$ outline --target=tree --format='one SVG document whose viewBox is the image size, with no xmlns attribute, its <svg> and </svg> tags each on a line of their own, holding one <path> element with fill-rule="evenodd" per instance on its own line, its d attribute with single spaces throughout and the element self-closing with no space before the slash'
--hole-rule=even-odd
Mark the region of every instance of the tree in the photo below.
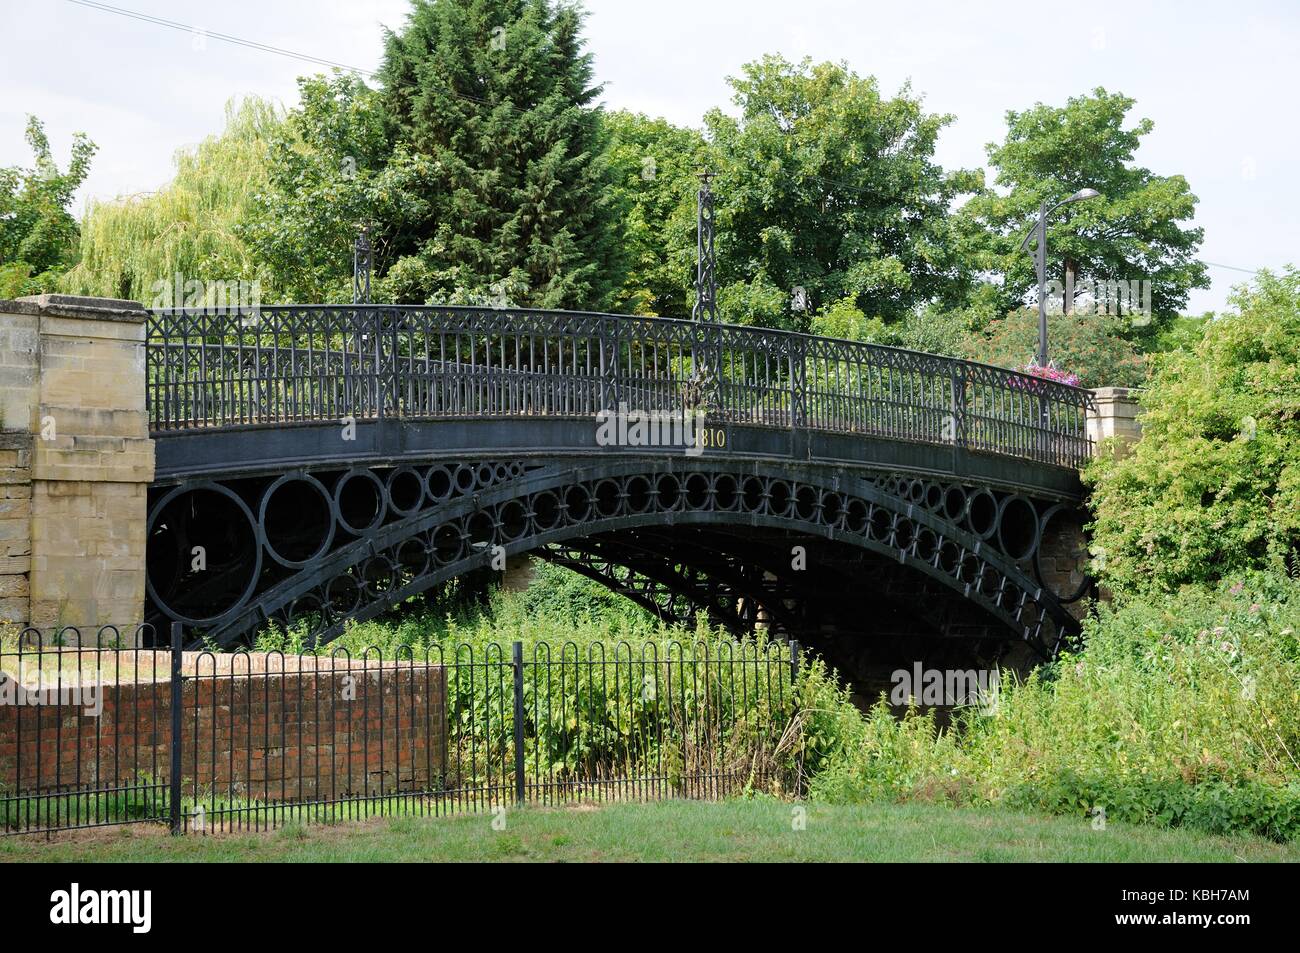
<svg viewBox="0 0 1300 953">
<path fill-rule="evenodd" d="M 1135 100 L 1097 88 L 1092 95 L 1071 98 L 1063 108 L 1038 104 L 1025 112 L 1007 112 L 1008 131 L 1004 142 L 986 146 L 1000 192 L 985 190 L 964 205 L 955 224 L 958 252 L 969 258 L 977 270 L 998 275 L 1001 282 L 972 291 L 972 297 L 994 302 L 999 313 L 1019 307 L 1036 284 L 1032 260 L 1020 248 L 1021 239 L 1035 220 L 1041 200 L 1052 204 L 1084 187 L 1100 191 L 1101 197 L 1058 209 L 1048 225 L 1049 276 L 1065 284 L 1067 271 L 1095 282 L 1150 281 L 1150 314 L 1129 325 L 1128 333 L 1140 339 L 1153 335 L 1186 305 L 1190 289 L 1208 287 L 1205 266 L 1194 258 L 1203 230 L 1179 224 L 1192 220 L 1197 200 L 1182 175 L 1159 176 L 1135 164 L 1134 157 L 1143 137 L 1154 128 L 1149 118 L 1124 127 Z"/>
<path fill-rule="evenodd" d="M 742 302 L 756 322 L 805 329 L 813 312 L 848 297 L 864 313 L 893 322 L 931 300 L 954 304 L 961 295 L 961 270 L 948 241 L 948 208 L 958 195 L 983 187 L 978 172 L 945 172 L 932 160 L 937 136 L 952 117 L 926 113 L 907 85 L 894 98 L 883 97 L 874 78 L 857 76 L 842 64 L 792 64 L 776 55 L 745 65 L 741 76 L 730 79 L 739 119 L 715 110 L 706 115 L 707 130 L 720 159 L 718 229 L 720 305 Z"/>
<path fill-rule="evenodd" d="M 383 100 L 396 144 L 427 159 L 429 173 L 417 182 L 422 211 L 393 241 L 394 262 L 386 276 L 387 288 L 400 300 L 446 300 L 457 295 L 497 295 L 502 291 L 517 303 L 550 308 L 605 308 L 622 285 L 621 245 L 599 108 L 594 104 L 602 88 L 592 84 L 591 56 L 583 51 L 581 11 L 544 0 L 416 0 L 404 30 L 388 34 L 382 71 Z"/>
<path fill-rule="evenodd" d="M 1069 315 L 1054 313 L 1048 317 L 1052 362 L 1059 370 L 1077 375 L 1082 387 L 1118 386 L 1137 387 L 1145 380 L 1145 363 L 1133 343 L 1123 337 L 1118 326 L 1118 319 L 1095 313 L 1080 313 Z M 968 336 L 963 351 L 967 358 L 1023 371 L 1033 364 L 1037 348 L 1038 314 L 1036 309 L 1021 308 L 991 322 Z"/>
<path fill-rule="evenodd" d="M 1104 580 L 1120 593 L 1176 590 L 1180 585 L 1233 579 L 1251 569 L 1300 571 L 1300 272 L 1292 267 L 1279 277 L 1262 271 L 1253 287 L 1238 291 L 1232 302 L 1235 310 L 1206 323 L 1196 348 L 1152 355 L 1154 370 L 1142 394 L 1142 436 L 1127 456 L 1103 454 L 1084 474 L 1092 488 L 1094 548 Z"/>
<path fill-rule="evenodd" d="M 639 114 L 615 110 L 604 117 L 610 137 L 610 162 L 629 268 L 625 284 L 615 300 L 619 312 L 685 317 L 691 313 L 696 251 L 696 195 L 699 184 L 697 173 L 712 163 L 703 133 Z"/>
<path fill-rule="evenodd" d="M 237 105 L 232 101 L 226 108 L 226 125 L 221 134 L 209 137 L 191 151 L 177 152 L 175 179 L 157 192 L 90 204 L 81 229 L 80 262 L 64 277 L 62 288 L 71 293 L 125 298 L 162 306 L 180 305 L 170 290 L 187 282 L 262 281 L 262 298 L 272 300 L 274 277 L 260 262 L 239 233 L 239 225 L 257 193 L 267 186 L 267 145 L 282 123 L 280 110 L 267 101 L 251 97 Z"/>
<path fill-rule="evenodd" d="M 267 183 L 250 206 L 239 231 L 275 278 L 275 285 L 286 301 L 337 303 L 352 301 L 353 247 L 363 228 L 368 229 L 373 250 L 374 300 L 393 300 L 381 277 L 394 260 L 394 246 L 410 241 L 406 229 L 429 209 L 420 188 L 431 175 L 431 161 L 391 142 L 385 113 L 378 93 L 350 73 L 299 79 L 300 102 L 268 142 Z"/>
<path fill-rule="evenodd" d="M 15 167 L 0 168 L 0 299 L 55 290 L 59 277 L 75 260 L 79 227 L 69 209 L 75 193 L 87 176 L 96 147 L 83 133 L 74 134 L 68 168 L 61 172 L 55 161 L 42 123 L 34 116 L 29 116 L 25 136 L 34 156 L 34 165 L 26 169 Z"/>
</svg>

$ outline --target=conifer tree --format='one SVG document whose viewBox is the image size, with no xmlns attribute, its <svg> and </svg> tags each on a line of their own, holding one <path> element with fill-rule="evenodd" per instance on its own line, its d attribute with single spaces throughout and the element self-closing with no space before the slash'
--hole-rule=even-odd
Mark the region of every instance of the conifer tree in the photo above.
<svg viewBox="0 0 1300 953">
<path fill-rule="evenodd" d="M 396 148 L 428 158 L 430 172 L 418 182 L 425 214 L 392 237 L 395 260 L 384 279 L 386 293 L 395 300 L 416 301 L 489 299 L 536 307 L 590 309 L 608 308 L 623 279 L 618 226 L 599 108 L 595 102 L 602 88 L 592 82 L 591 56 L 583 51 L 581 10 L 546 0 L 417 0 L 402 32 L 388 34 L 382 74 L 385 107 Z"/>
</svg>

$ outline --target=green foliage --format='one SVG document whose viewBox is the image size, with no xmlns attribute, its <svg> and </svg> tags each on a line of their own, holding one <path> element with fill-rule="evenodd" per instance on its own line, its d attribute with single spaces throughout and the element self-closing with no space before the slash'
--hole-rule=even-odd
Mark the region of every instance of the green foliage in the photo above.
<svg viewBox="0 0 1300 953">
<path fill-rule="evenodd" d="M 638 628 L 657 624 L 651 615 L 622 596 L 604 586 L 576 573 L 542 560 L 533 560 L 535 579 L 525 592 L 513 596 L 499 592 L 495 594 L 488 610 L 494 619 L 503 620 L 542 617 L 569 626 L 599 620 L 635 633 Z"/>
<path fill-rule="evenodd" d="M 338 303 L 352 301 L 353 245 L 362 227 L 371 228 L 375 276 L 385 274 L 392 260 L 391 244 L 413 218 L 428 211 L 415 187 L 429 176 L 429 161 L 400 147 L 394 151 L 388 140 L 385 117 L 379 95 L 351 73 L 332 75 L 299 79 L 300 103 L 269 139 L 267 182 L 252 202 L 240 231 L 258 258 L 276 277 L 277 288 L 285 301 Z M 375 300 L 386 300 L 381 280 L 371 287 Z"/>
<path fill-rule="evenodd" d="M 765 273 L 760 271 L 747 280 L 731 282 L 718 288 L 718 308 L 721 319 L 729 323 L 765 327 L 790 328 L 792 324 L 789 316 L 790 293 L 774 284 Z"/>
<path fill-rule="evenodd" d="M 238 105 L 227 104 L 225 131 L 202 142 L 195 150 L 177 152 L 175 179 L 157 192 L 90 204 L 82 228 L 79 263 L 65 277 L 61 288 L 69 293 L 123 298 L 160 306 L 181 305 L 172 292 L 178 275 L 184 281 L 217 282 L 260 280 L 263 301 L 274 300 L 274 272 L 261 262 L 239 234 L 239 226 L 255 195 L 267 185 L 267 143 L 283 123 L 279 109 L 266 101 L 250 97 Z"/>
<path fill-rule="evenodd" d="M 811 794 L 831 800 L 939 799 L 964 804 L 1002 803 L 1086 816 L 1100 806 L 1110 818 L 1168 825 L 1187 825 L 1214 832 L 1250 831 L 1283 840 L 1300 833 L 1300 581 L 1260 574 L 1218 591 L 1199 589 L 1101 610 L 1085 624 L 1085 649 L 1018 683 L 1005 677 L 991 710 L 963 709 L 952 729 L 938 729 L 932 718 L 912 713 L 897 721 L 880 705 L 857 725 L 841 717 L 811 783 Z"/>
<path fill-rule="evenodd" d="M 887 324 L 880 318 L 869 318 L 848 298 L 833 303 L 813 317 L 810 330 L 816 334 L 903 348 L 954 357 L 971 357 L 971 342 L 985 322 L 982 315 L 969 309 L 943 310 L 934 306 L 911 312 L 896 322 Z"/>
<path fill-rule="evenodd" d="M 1141 779 L 1116 783 L 1105 777 L 1083 777 L 1069 770 L 1044 785 L 1021 785 L 1009 791 L 1005 800 L 1007 806 L 1051 813 L 1099 816 L 1101 810 L 1107 820 L 1138 824 L 1154 824 L 1165 827 L 1186 827 L 1212 834 L 1252 833 L 1278 841 L 1289 841 L 1300 837 L 1300 783 L 1275 786 L 1252 781 L 1238 786 L 1216 781 L 1190 785 L 1180 780 Z"/>
<path fill-rule="evenodd" d="M 496 766 L 507 762 L 513 739 L 513 701 L 509 681 L 484 678 L 482 663 L 509 660 L 513 641 L 523 642 L 526 660 L 555 661 L 553 668 L 539 667 L 525 683 L 526 747 L 529 777 L 540 774 L 562 784 L 568 778 L 621 774 L 635 778 L 651 772 L 679 785 L 685 773 L 710 770 L 788 779 L 789 758 L 778 758 L 777 747 L 794 708 L 782 651 L 759 636 L 737 645 L 729 634 L 699 622 L 694 630 L 667 628 L 625 600 L 568 571 L 548 566 L 525 594 L 497 592 L 486 609 L 435 622 L 430 616 L 351 625 L 330 650 L 346 649 L 355 655 L 378 648 L 385 656 L 440 659 L 461 664 L 449 681 L 447 703 L 454 741 L 463 751 L 456 763 L 466 771 L 486 770 L 490 758 Z M 749 658 L 748 679 L 719 677 L 717 669 L 681 667 L 681 659 Z M 258 648 L 296 648 L 292 635 L 263 638 Z M 770 692 L 755 692 L 753 678 L 765 679 L 771 673 Z M 620 674 L 600 662 L 621 659 Z M 771 651 L 775 664 L 753 667 Z M 484 783 L 485 776 L 460 779 Z"/>
<path fill-rule="evenodd" d="M 1154 371 L 1141 395 L 1143 436 L 1127 455 L 1103 454 L 1084 474 L 1092 489 L 1094 550 L 1103 580 L 1119 593 L 1171 591 L 1188 582 L 1213 582 L 1253 568 L 1300 571 L 1300 273 L 1292 267 L 1279 277 L 1266 273 L 1232 299 L 1235 310 L 1205 324 L 1203 337 L 1193 348 L 1153 356 Z"/>
<path fill-rule="evenodd" d="M 961 273 L 947 243 L 948 209 L 955 197 L 980 186 L 978 173 L 943 171 L 932 159 L 938 133 L 953 117 L 926 113 L 908 86 L 891 99 L 882 95 L 874 78 L 857 76 L 843 64 L 791 64 L 777 55 L 744 65 L 741 76 L 730 79 L 739 119 L 713 109 L 704 120 L 720 165 L 717 179 L 720 304 L 742 303 L 742 308 L 723 309 L 726 317 L 805 330 L 813 313 L 846 297 L 866 314 L 889 321 L 900 318 L 919 303 L 957 298 Z M 797 286 L 806 289 L 807 311 L 793 311 L 791 294 Z M 758 285 L 757 301 L 744 290 Z"/>
<path fill-rule="evenodd" d="M 1198 316 L 1189 316 L 1181 315 L 1166 324 L 1155 337 L 1144 345 L 1147 352 L 1162 352 L 1182 349 L 1193 350 L 1203 337 L 1208 322 L 1214 319 L 1214 312 L 1207 312 Z"/>
<path fill-rule="evenodd" d="M 34 156 L 34 166 L 25 169 L 16 167 L 0 168 L 0 298 L 11 298 L 54 291 L 61 275 L 75 260 L 79 227 L 69 210 L 75 192 L 85 179 L 96 147 L 84 134 L 78 133 L 73 136 L 70 161 L 66 171 L 60 171 L 53 157 L 43 125 L 35 116 L 29 116 L 25 136 Z"/>
<path fill-rule="evenodd" d="M 1258 573 L 1221 589 L 1190 588 L 1178 594 L 1102 608 L 1086 622 L 1084 648 L 1020 682 L 1005 673 L 991 705 L 958 710 L 950 728 L 913 709 L 899 719 L 882 701 L 864 714 L 852 704 L 848 690 L 822 660 L 805 652 L 791 707 L 725 694 L 689 696 L 728 724 L 724 741 L 738 771 L 745 758 L 760 758 L 781 791 L 832 802 L 932 801 L 960 805 L 1007 805 L 1086 817 L 1102 807 L 1109 819 L 1198 829 L 1216 833 L 1253 832 L 1282 841 L 1300 836 L 1300 580 Z M 671 643 L 705 645 L 713 652 L 729 638 L 700 624 L 694 631 L 667 629 L 628 603 L 598 595 L 601 586 L 554 567 L 541 567 L 540 579 L 525 593 L 496 593 L 485 608 L 438 620 L 430 615 L 354 625 L 332 649 L 380 646 L 386 658 L 400 652 L 507 658 L 511 641 L 524 641 L 527 659 L 548 644 L 554 658 L 599 658 L 600 646 L 652 644 L 664 659 Z M 680 776 L 682 737 L 661 750 L 652 744 L 648 727 L 660 715 L 634 678 L 632 686 L 592 683 L 598 664 L 580 681 L 529 689 L 529 771 L 572 773 L 579 767 L 644 765 L 663 757 L 670 778 Z M 476 693 L 451 686 L 457 722 L 483 751 L 509 750 L 508 688 L 479 685 Z M 575 701 L 594 699 L 577 724 Z M 747 651 L 765 651 L 761 634 Z M 294 647 L 282 641 L 261 648 Z"/>
<path fill-rule="evenodd" d="M 1131 387 L 1140 386 L 1145 378 L 1145 362 L 1133 343 L 1123 337 L 1119 320 L 1099 314 L 1048 314 L 1048 337 L 1051 360 L 1059 369 L 1077 374 L 1083 387 L 1122 386 Z M 1038 339 L 1038 315 L 1035 309 L 1021 308 L 989 323 L 982 333 L 969 335 L 963 342 L 964 355 L 971 359 L 1011 368 L 1022 369 L 1035 360 Z"/>
<path fill-rule="evenodd" d="M 699 184 L 696 173 L 712 164 L 704 137 L 696 130 L 678 127 L 663 120 L 623 111 L 605 114 L 605 126 L 610 137 L 610 161 L 615 193 L 621 213 L 629 270 L 626 281 L 615 302 L 619 312 L 684 317 L 691 313 L 696 251 L 696 194 Z"/>
<path fill-rule="evenodd" d="M 1064 207 L 1053 214 L 1048 227 L 1049 254 L 1062 265 L 1049 264 L 1049 275 L 1063 278 L 1067 264 L 1072 263 L 1077 276 L 1097 281 L 1150 279 L 1152 286 L 1152 322 L 1129 330 L 1135 338 L 1150 338 L 1186 304 L 1190 289 L 1209 287 L 1205 266 L 1194 258 L 1204 230 L 1181 225 L 1192 220 L 1197 199 L 1181 175 L 1159 176 L 1133 162 L 1142 139 L 1154 128 L 1150 119 L 1141 119 L 1131 128 L 1124 127 L 1135 100 L 1097 88 L 1092 94 L 1069 99 L 1063 108 L 1039 104 L 1023 112 L 1007 112 L 1008 133 L 1003 143 L 987 145 L 990 163 L 997 169 L 995 182 L 1004 192 L 984 191 L 964 205 L 955 224 L 959 250 L 972 269 L 1001 275 L 999 312 L 1016 308 L 1036 282 L 1032 260 L 1019 247 L 1045 199 L 1050 205 L 1085 187 L 1098 190 L 1102 197 Z"/>
<path fill-rule="evenodd" d="M 889 333 L 883 320 L 878 317 L 868 318 L 850 296 L 829 303 L 811 319 L 810 331 L 815 334 L 839 339 L 877 343 L 887 343 Z"/>
<path fill-rule="evenodd" d="M 389 34 L 382 71 L 383 101 L 396 149 L 421 158 L 420 175 L 410 180 L 410 226 L 384 234 L 394 260 L 385 278 L 389 296 L 402 301 L 448 300 L 459 294 L 486 296 L 540 308 L 605 309 L 623 284 L 622 252 L 600 108 L 595 103 L 602 88 L 592 83 L 591 56 L 583 51 L 581 10 L 546 0 L 416 0 L 403 31 Z"/>
</svg>

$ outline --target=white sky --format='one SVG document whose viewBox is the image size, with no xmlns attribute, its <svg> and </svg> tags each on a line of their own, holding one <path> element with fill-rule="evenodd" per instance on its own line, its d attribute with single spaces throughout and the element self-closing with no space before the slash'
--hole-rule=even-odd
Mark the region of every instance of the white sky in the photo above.
<svg viewBox="0 0 1300 953">
<path fill-rule="evenodd" d="M 729 106 L 725 77 L 764 53 L 845 61 L 859 73 L 877 75 L 888 94 L 909 78 L 931 110 L 957 116 L 940 140 L 937 159 L 947 167 L 984 166 L 984 143 L 1003 137 L 1005 112 L 1041 101 L 1056 104 L 1100 85 L 1136 98 L 1136 113 L 1156 122 L 1137 159 L 1160 174 L 1183 173 L 1200 199 L 1196 221 L 1206 232 L 1201 254 L 1207 261 L 1248 268 L 1300 263 L 1300 126 L 1294 97 L 1300 89 L 1300 5 L 1293 0 L 1166 2 L 840 2 L 827 0 L 588 0 L 588 40 L 609 105 L 644 111 L 695 126 L 710 106 Z M 0 0 L 0 165 L 30 164 L 22 134 L 28 112 L 42 117 L 62 165 L 74 131 L 86 131 L 100 148 L 77 206 L 89 198 L 149 191 L 170 179 L 172 153 L 221 129 L 225 101 L 249 92 L 293 104 L 296 76 L 319 70 L 300 61 L 192 35 L 59 0 Z M 404 18 L 407 0 L 230 0 L 112 0 L 116 6 L 367 69 L 379 64 L 382 24 L 397 28 Z M 1219 308 L 1242 274 L 1212 267 L 1213 289 L 1192 294 L 1191 312 Z"/>
</svg>

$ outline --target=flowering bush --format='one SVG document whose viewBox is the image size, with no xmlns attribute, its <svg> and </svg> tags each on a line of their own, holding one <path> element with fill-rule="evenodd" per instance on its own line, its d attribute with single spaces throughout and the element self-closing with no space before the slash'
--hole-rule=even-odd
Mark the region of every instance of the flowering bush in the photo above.
<svg viewBox="0 0 1300 953">
<path fill-rule="evenodd" d="M 1041 367 L 1031 362 L 1023 368 L 1024 372 L 1033 376 L 1075 387 L 1080 386 L 1080 376 L 1071 372 L 1060 370 L 1053 366 Z"/>
<path fill-rule="evenodd" d="M 1074 386 L 1080 386 L 1080 377 L 1073 373 L 1059 370 L 1053 366 L 1043 367 L 1030 363 L 1023 368 L 1023 373 L 1038 379 Z M 1024 390 L 1030 393 L 1039 393 L 1046 392 L 1046 388 L 1022 376 L 1014 376 L 1007 379 L 1007 385 L 1012 388 Z"/>
<path fill-rule="evenodd" d="M 1070 368 L 1084 387 L 1141 386 L 1146 376 L 1145 361 L 1131 342 L 1124 339 L 1114 319 L 1099 315 L 1067 315 L 1053 314 L 1048 316 L 1050 351 L 1059 365 Z M 964 356 L 977 361 L 1009 368 L 1023 367 L 1025 360 L 1035 353 L 1038 339 L 1037 314 L 1031 310 L 1021 309 L 990 322 L 981 333 L 967 336 Z M 1047 374 L 1040 374 L 1029 367 L 1030 372 L 1049 379 Z"/>
</svg>

